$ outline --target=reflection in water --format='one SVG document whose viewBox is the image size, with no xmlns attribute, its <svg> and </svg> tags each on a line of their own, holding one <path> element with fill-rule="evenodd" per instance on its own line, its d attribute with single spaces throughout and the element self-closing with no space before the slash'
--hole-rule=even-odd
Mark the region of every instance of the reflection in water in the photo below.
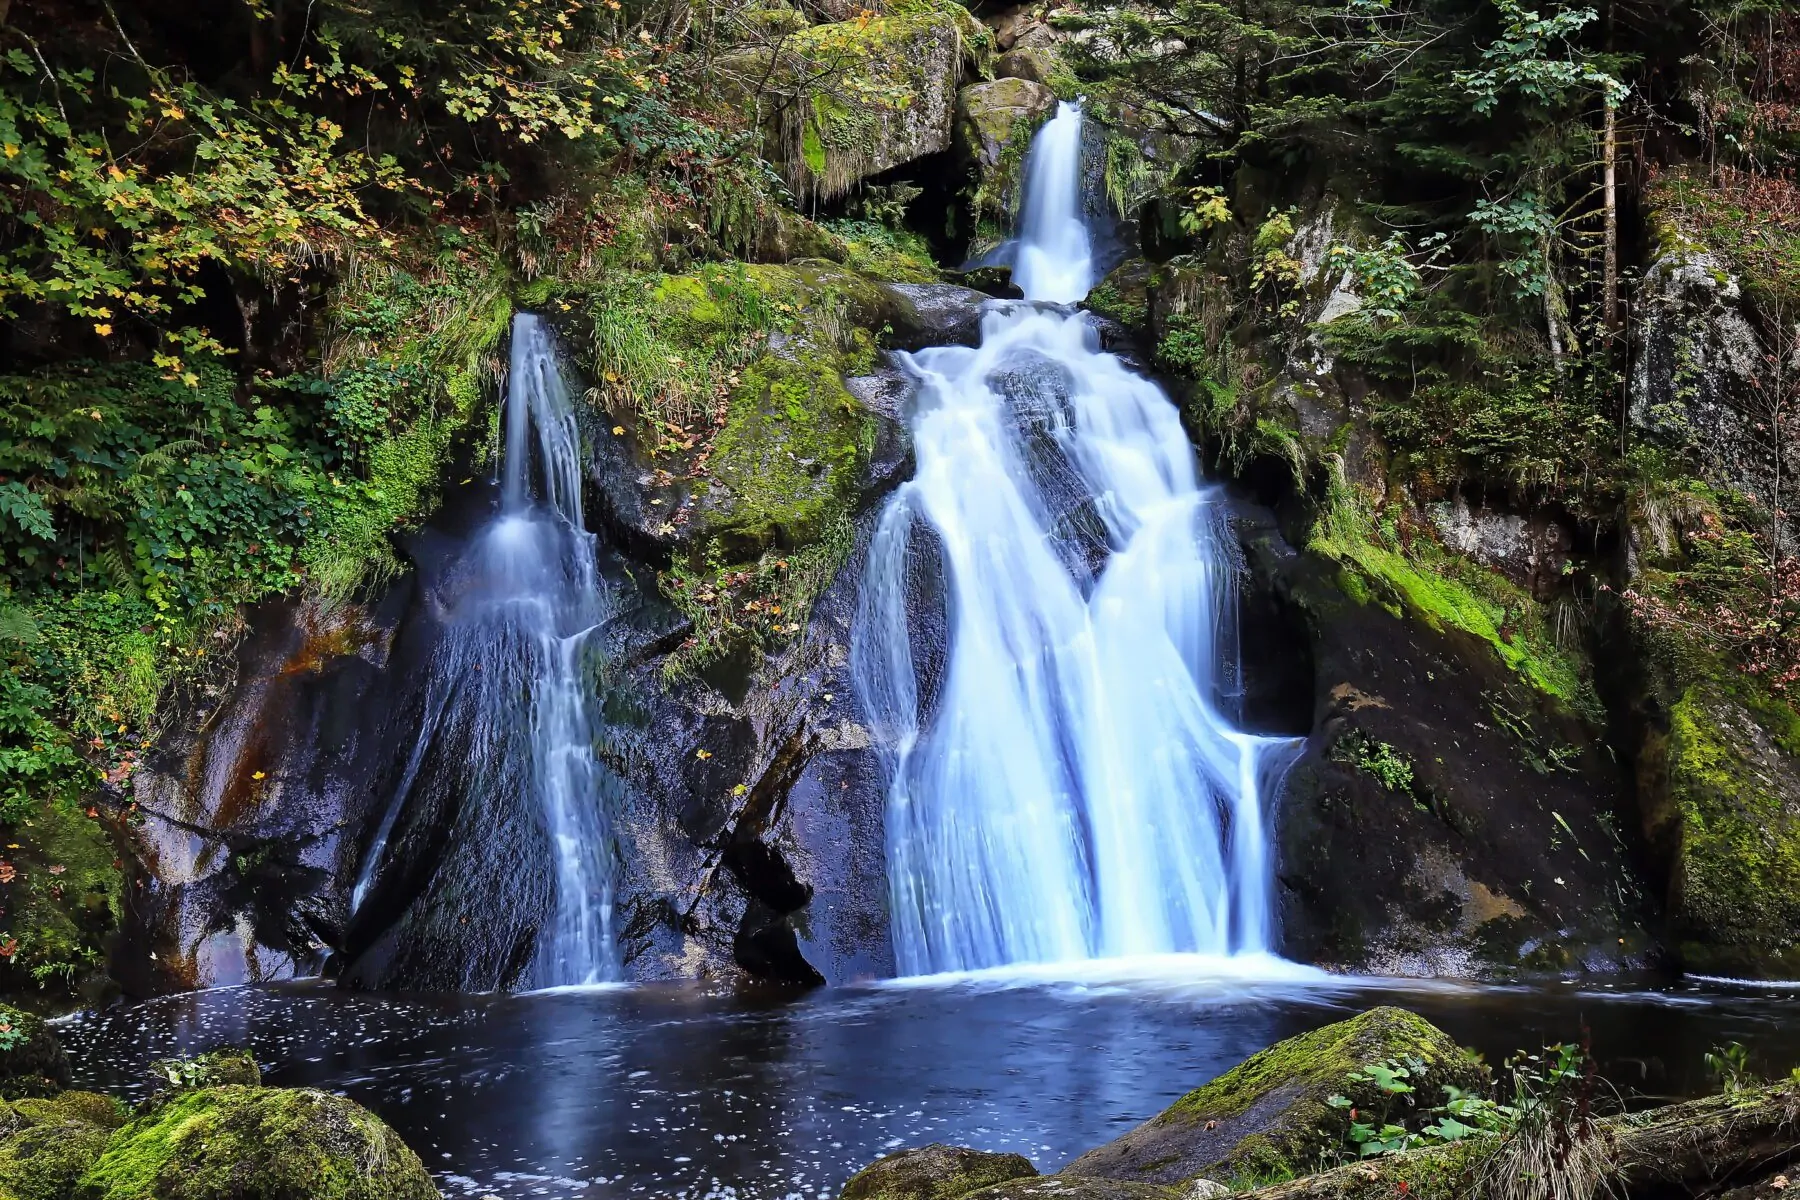
<svg viewBox="0 0 1800 1200">
<path fill-rule="evenodd" d="M 294 985 L 182 995 L 71 1022 L 64 1030 L 84 1085 L 139 1086 L 151 1057 L 233 1043 L 252 1045 L 274 1084 L 338 1088 L 377 1110 L 421 1155 L 449 1196 L 702 1197 L 730 1186 L 740 1200 L 824 1200 L 859 1166 L 896 1147 L 942 1141 L 1024 1153 L 1046 1171 L 1114 1136 L 1268 1043 L 1384 1002 L 1415 1008 L 1496 1062 L 1516 1048 L 1578 1038 L 1587 1022 L 1603 1069 L 1621 1087 L 1650 1096 L 1694 1094 L 1709 1088 L 1701 1056 L 1719 1042 L 1743 1041 L 1766 1073 L 1784 1073 L 1800 1059 L 1800 993 L 1714 989 L 1655 994 L 1572 987 L 1506 988 L 1425 985 L 1407 990 L 1343 980 L 1304 982 L 1157 976 L 1140 965 L 1070 983 L 995 974 L 933 985 L 915 983 L 757 999 L 694 987 L 624 988 L 504 997 L 369 996 Z"/>
</svg>

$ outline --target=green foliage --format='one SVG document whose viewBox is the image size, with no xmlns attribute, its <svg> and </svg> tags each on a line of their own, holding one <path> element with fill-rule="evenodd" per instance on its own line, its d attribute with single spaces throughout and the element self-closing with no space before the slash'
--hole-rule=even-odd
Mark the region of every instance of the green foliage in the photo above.
<svg viewBox="0 0 1800 1200">
<path fill-rule="evenodd" d="M 1704 1054 L 1704 1061 L 1709 1073 L 1718 1081 L 1721 1091 L 1728 1095 L 1756 1086 L 1763 1081 L 1749 1068 L 1749 1051 L 1743 1044 L 1735 1041 L 1716 1046 Z"/>
<path fill-rule="evenodd" d="M 1332 757 L 1372 776 L 1389 792 L 1412 795 L 1414 782 L 1414 766 L 1410 759 L 1390 744 L 1376 740 L 1358 731 L 1350 731 L 1333 746 Z"/>
<path fill-rule="evenodd" d="M 1337 561 L 1347 571 L 1346 590 L 1356 598 L 1375 600 L 1397 616 L 1409 614 L 1439 629 L 1457 629 L 1489 644 L 1499 658 L 1541 692 L 1586 715 L 1597 715 L 1597 706 L 1580 662 L 1559 646 L 1542 606 L 1510 581 L 1446 551 L 1429 531 L 1402 525 L 1397 516 L 1379 511 L 1366 496 L 1342 478 L 1341 463 L 1334 472 L 1326 508 L 1315 526 L 1307 548 Z"/>
</svg>

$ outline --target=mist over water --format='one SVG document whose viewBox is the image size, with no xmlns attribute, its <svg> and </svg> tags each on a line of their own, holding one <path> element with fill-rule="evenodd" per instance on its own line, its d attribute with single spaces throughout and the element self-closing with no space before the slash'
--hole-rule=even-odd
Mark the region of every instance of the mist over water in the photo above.
<svg viewBox="0 0 1800 1200">
<path fill-rule="evenodd" d="M 504 409 L 499 512 L 471 540 L 463 566 L 463 580 L 434 659 L 418 741 L 366 854 L 352 900 L 359 909 L 379 877 L 388 843 L 432 740 L 454 723 L 471 731 L 470 786 L 506 788 L 541 816 L 553 885 L 551 912 L 541 926 L 528 982 L 540 987 L 602 982 L 619 977 L 612 927 L 614 849 L 606 804 L 617 788 L 595 756 L 599 706 L 585 668 L 587 638 L 606 618 L 606 599 L 596 572 L 594 538 L 583 525 L 581 443 L 571 398 L 559 370 L 553 338 L 539 317 L 521 313 L 514 320 L 508 386 Z M 528 847 L 502 847 L 504 856 L 525 857 Z"/>
<path fill-rule="evenodd" d="M 984 318 L 981 346 L 932 348 L 904 359 L 920 386 L 913 428 L 918 473 L 889 502 L 872 543 L 853 650 L 857 680 L 872 722 L 893 753 L 887 836 L 895 955 L 905 975 L 1122 956 L 1266 953 L 1272 938 L 1265 806 L 1299 743 L 1242 732 L 1230 715 L 1237 684 L 1233 559 L 1221 496 L 1202 485 L 1176 410 L 1159 388 L 1101 349 L 1085 315 L 1037 303 L 995 304 Z M 1032 143 L 1014 277 L 1031 301 L 1077 301 L 1092 287 L 1090 242 L 1079 211 L 1081 110 L 1066 102 Z M 907 624 L 910 577 L 923 531 L 934 537 L 943 566 L 949 653 L 934 703 L 925 704 Z"/>
</svg>

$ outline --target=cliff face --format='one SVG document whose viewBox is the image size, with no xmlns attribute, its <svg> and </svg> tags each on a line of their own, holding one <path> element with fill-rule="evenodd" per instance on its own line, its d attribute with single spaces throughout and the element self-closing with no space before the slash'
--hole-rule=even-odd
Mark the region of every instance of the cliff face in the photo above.
<svg viewBox="0 0 1800 1200">
<path fill-rule="evenodd" d="M 1403 185 L 1320 144 L 1290 156 L 1226 145 L 1218 113 L 1172 105 L 1159 89 L 1185 78 L 1177 44 L 1152 38 L 1155 88 L 1131 91 L 1132 60 L 1092 14 L 1014 10 L 979 21 L 954 4 L 759 8 L 759 37 L 719 58 L 714 96 L 787 193 L 700 185 L 701 150 L 682 142 L 680 190 L 570 164 L 492 249 L 452 237 L 429 271 L 347 266 L 308 300 L 330 314 L 331 404 L 367 423 L 361 516 L 263 601 L 196 648 L 229 665 L 163 690 L 161 733 L 109 769 L 92 818 L 60 810 L 0 871 L 11 910 L 31 913 L 45 957 L 99 974 L 101 943 L 121 928 L 110 970 L 133 994 L 330 971 L 353 987 L 517 987 L 554 897 L 553 846 L 541 818 L 507 781 L 482 777 L 431 680 L 464 588 L 458 550 L 491 511 L 504 318 L 533 310 L 554 322 L 582 416 L 585 492 L 605 600 L 592 676 L 616 870 L 614 925 L 627 978 L 740 977 L 806 985 L 889 974 L 884 751 L 858 707 L 848 660 L 873 513 L 911 467 L 906 424 L 912 389 L 886 352 L 977 337 L 979 294 L 944 283 L 940 266 L 990 252 L 1017 214 L 1030 135 L 1062 99 L 1091 87 L 1085 192 L 1104 258 L 1125 260 L 1088 299 L 1103 338 L 1163 378 L 1210 473 L 1237 494 L 1247 708 L 1256 726 L 1309 739 L 1278 803 L 1279 884 L 1286 954 L 1346 969 L 1483 977 L 1651 966 L 1792 977 L 1800 928 L 1800 722 L 1791 703 L 1794 426 L 1776 376 L 1786 277 L 1700 221 L 1694 191 L 1648 190 L 1622 253 L 1642 266 L 1631 321 L 1615 332 L 1569 307 L 1580 286 L 1550 269 L 1527 306 L 1488 285 L 1529 258 L 1451 264 L 1444 243 L 1410 244 L 1376 215 Z M 919 544 L 912 642 L 927 691 L 946 655 L 933 546 Z"/>
</svg>

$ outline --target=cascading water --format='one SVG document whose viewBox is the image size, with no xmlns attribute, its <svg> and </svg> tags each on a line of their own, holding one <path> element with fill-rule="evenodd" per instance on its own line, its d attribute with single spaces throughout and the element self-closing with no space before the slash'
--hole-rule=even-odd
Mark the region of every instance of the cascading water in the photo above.
<svg viewBox="0 0 1800 1200">
<path fill-rule="evenodd" d="M 1234 568 L 1222 498 L 1202 485 L 1175 408 L 1157 386 L 1098 349 L 1098 334 L 1082 313 L 1017 301 L 986 312 L 981 346 L 931 348 L 905 359 L 920 387 L 913 429 L 918 473 L 889 502 L 871 547 L 853 651 L 858 684 L 871 719 L 893 753 L 887 836 L 895 947 L 903 974 L 1131 955 L 1256 953 L 1269 949 L 1271 884 L 1263 803 L 1294 754 L 1296 741 L 1242 733 L 1227 715 L 1236 678 Z M 1067 102 L 1033 140 L 1014 278 L 1030 301 L 1077 301 L 1092 287 L 1092 258 L 1079 204 L 1081 110 Z M 949 649 L 933 701 L 924 705 L 907 626 L 910 561 L 919 522 L 935 533 L 943 566 Z"/>
<path fill-rule="evenodd" d="M 583 662 L 587 636 L 605 617 L 592 536 L 582 523 L 580 436 L 569 394 L 559 371 L 553 339 L 540 318 L 522 313 L 514 320 L 504 428 L 499 512 L 473 536 L 461 564 L 461 588 L 432 664 L 420 735 L 365 858 L 351 904 L 359 909 L 378 879 L 388 841 L 434 738 L 453 726 L 470 730 L 468 776 L 478 786 L 510 789 L 540 814 L 553 874 L 552 913 L 539 929 L 531 977 L 538 986 L 577 985 L 618 977 L 611 926 L 613 849 L 605 804 L 615 785 L 595 756 L 597 702 Z"/>
</svg>

